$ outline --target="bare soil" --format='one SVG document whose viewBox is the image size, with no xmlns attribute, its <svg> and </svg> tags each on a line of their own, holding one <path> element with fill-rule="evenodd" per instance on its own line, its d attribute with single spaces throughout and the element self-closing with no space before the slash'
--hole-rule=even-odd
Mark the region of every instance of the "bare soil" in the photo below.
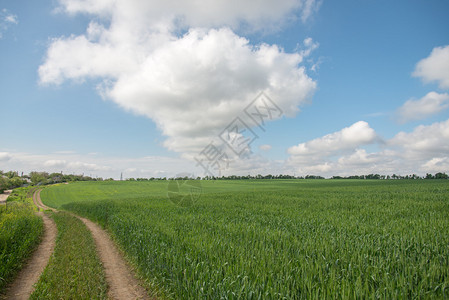
<svg viewBox="0 0 449 300">
<path fill-rule="evenodd" d="M 0 204 L 5 204 L 7 199 L 12 191 L 13 190 L 5 190 L 3 194 L 0 194 Z"/>
<path fill-rule="evenodd" d="M 91 232 L 95 241 L 98 253 L 103 264 L 107 281 L 109 286 L 108 296 L 113 299 L 148 299 L 147 292 L 140 286 L 139 282 L 135 277 L 130 267 L 129 267 L 117 248 L 106 232 L 98 226 L 98 225 L 87 219 L 79 217 Z"/>
</svg>

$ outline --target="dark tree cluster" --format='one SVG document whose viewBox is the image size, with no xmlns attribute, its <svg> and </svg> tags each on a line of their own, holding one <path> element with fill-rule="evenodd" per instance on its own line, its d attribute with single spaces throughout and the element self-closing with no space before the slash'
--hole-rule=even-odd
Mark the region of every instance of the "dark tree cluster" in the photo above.
<svg viewBox="0 0 449 300">
<path fill-rule="evenodd" d="M 421 177 L 415 174 L 407 175 L 403 176 L 394 174 L 390 176 L 390 175 L 369 174 L 367 175 L 355 175 L 343 177 L 341 176 L 332 176 L 331 179 L 381 179 L 386 180 L 384 179 L 390 180 L 390 179 L 394 180 L 398 180 L 398 179 L 402 180 L 406 179 L 406 180 L 410 179 L 414 180 L 421 179 L 448 179 L 448 175 L 445 173 L 437 173 L 434 175 L 427 173 L 426 176 Z"/>
</svg>

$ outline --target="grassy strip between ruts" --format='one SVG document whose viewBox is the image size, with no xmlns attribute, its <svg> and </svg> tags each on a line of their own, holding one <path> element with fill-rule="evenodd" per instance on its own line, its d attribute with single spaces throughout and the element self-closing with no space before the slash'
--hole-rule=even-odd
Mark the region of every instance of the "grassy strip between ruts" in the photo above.
<svg viewBox="0 0 449 300">
<path fill-rule="evenodd" d="M 34 207 L 30 204 L 29 201 L 22 201 L 18 202 L 14 201 L 0 207 L 0 295 L 8 282 L 11 282 L 17 273 L 22 267 L 24 263 L 38 245 L 43 231 L 43 223 L 41 218 L 34 214 Z"/>
<path fill-rule="evenodd" d="M 40 278 L 30 299 L 107 299 L 107 285 L 101 262 L 98 257 L 95 246 L 94 241 L 90 232 L 80 220 L 73 216 L 64 212 L 51 213 L 51 217 L 55 220 L 57 226 L 58 232 L 54 253 L 49 263 Z"/>
</svg>

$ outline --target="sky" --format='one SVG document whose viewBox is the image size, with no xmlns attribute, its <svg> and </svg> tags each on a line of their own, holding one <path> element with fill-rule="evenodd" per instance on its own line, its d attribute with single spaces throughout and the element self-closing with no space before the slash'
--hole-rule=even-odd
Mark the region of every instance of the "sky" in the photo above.
<svg viewBox="0 0 449 300">
<path fill-rule="evenodd" d="M 389 175 L 424 174 L 449 171 L 449 2 L 445 0 L 341 0 L 280 0 L 219 1 L 74 0 L 0 1 L 0 170 L 63 172 L 107 178 L 169 177 L 185 174 L 204 176 L 275 174 L 338 176 L 375 173 Z"/>
</svg>

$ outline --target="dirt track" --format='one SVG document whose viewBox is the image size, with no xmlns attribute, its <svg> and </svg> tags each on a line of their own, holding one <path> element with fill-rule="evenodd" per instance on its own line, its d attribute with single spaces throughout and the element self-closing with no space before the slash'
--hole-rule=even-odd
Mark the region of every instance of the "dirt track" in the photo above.
<svg viewBox="0 0 449 300">
<path fill-rule="evenodd" d="M 42 212 L 36 213 L 43 218 L 44 226 L 44 235 L 41 243 L 23 269 L 21 270 L 16 278 L 6 291 L 5 299 L 28 299 L 34 289 L 33 286 L 38 280 L 41 274 L 47 265 L 55 246 L 55 242 L 57 231 L 54 221 L 47 216 Z"/>
<path fill-rule="evenodd" d="M 87 219 L 74 215 L 80 219 L 87 227 L 91 232 L 94 239 L 99 256 L 104 268 L 107 282 L 109 287 L 108 294 L 109 298 L 114 299 L 148 299 L 148 297 L 145 289 L 140 286 L 139 282 L 135 277 L 131 269 L 121 255 L 116 246 L 110 238 L 108 234 L 96 224 Z M 34 203 L 41 209 L 49 209 L 57 211 L 44 205 L 40 198 L 40 190 L 34 193 L 33 199 Z"/>
<path fill-rule="evenodd" d="M 95 241 L 99 257 L 103 264 L 107 281 L 109 286 L 108 297 L 115 299 L 148 299 L 146 291 L 140 286 L 138 281 L 135 278 L 131 270 L 106 232 L 99 227 L 98 225 L 87 219 L 79 217 L 91 232 Z"/>
<path fill-rule="evenodd" d="M 7 190 L 2 194 L 0 194 L 0 204 L 5 204 L 7 199 L 12 191 L 11 190 Z"/>
</svg>

